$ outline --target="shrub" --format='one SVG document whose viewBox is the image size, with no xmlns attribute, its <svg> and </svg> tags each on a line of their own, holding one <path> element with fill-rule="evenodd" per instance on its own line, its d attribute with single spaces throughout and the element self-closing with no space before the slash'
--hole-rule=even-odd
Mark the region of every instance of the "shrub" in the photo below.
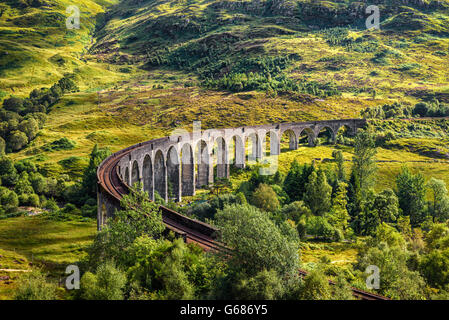
<svg viewBox="0 0 449 320">
<path fill-rule="evenodd" d="M 7 146 L 13 151 L 17 151 L 21 149 L 26 146 L 28 142 L 28 138 L 26 134 L 20 131 L 16 130 L 11 132 L 8 140 L 7 141 Z"/>
<path fill-rule="evenodd" d="M 272 188 L 269 185 L 261 183 L 255 191 L 252 198 L 252 203 L 257 207 L 264 211 L 270 212 L 274 212 L 279 208 L 280 204 L 276 194 Z"/>
<path fill-rule="evenodd" d="M 34 271 L 28 274 L 27 274 L 20 278 L 17 288 L 15 292 L 15 300 L 52 300 L 56 299 L 56 294 L 57 286 L 46 281 L 46 275 L 39 271 Z"/>
<path fill-rule="evenodd" d="M 100 264 L 96 270 L 96 274 L 86 272 L 81 279 L 80 283 L 81 293 L 81 298 L 88 300 L 124 300 L 123 292 L 126 282 L 126 274 L 116 268 L 115 264 L 109 260 L 106 263 Z"/>
</svg>

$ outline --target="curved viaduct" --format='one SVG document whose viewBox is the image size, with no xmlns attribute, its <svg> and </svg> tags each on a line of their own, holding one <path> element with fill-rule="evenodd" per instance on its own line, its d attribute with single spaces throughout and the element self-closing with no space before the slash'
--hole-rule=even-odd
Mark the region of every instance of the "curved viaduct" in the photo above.
<svg viewBox="0 0 449 320">
<path fill-rule="evenodd" d="M 358 119 L 338 120 L 292 123 L 285 123 L 270 125 L 250 126 L 228 129 L 214 129 L 174 135 L 137 144 L 117 152 L 103 161 L 98 168 L 97 173 L 98 184 L 97 189 L 98 210 L 97 215 L 98 230 L 119 209 L 121 197 L 129 192 L 129 186 L 137 182 L 141 183 L 152 201 L 156 190 L 167 200 L 169 196 L 169 184 L 171 189 L 170 195 L 180 200 L 183 195 L 194 195 L 196 188 L 214 182 L 214 164 L 216 169 L 215 174 L 217 178 L 228 177 L 230 164 L 242 168 L 248 163 L 266 158 L 263 151 L 268 140 L 270 157 L 280 155 L 281 136 L 285 133 L 289 136 L 289 149 L 297 149 L 299 137 L 306 131 L 309 144 L 313 145 L 316 138 L 322 129 L 328 128 L 333 141 L 340 127 L 347 127 L 349 134 L 355 134 L 356 130 L 366 124 L 366 120 Z M 219 230 L 212 226 L 184 216 L 164 206 L 160 206 L 165 226 L 187 242 L 194 242 L 206 250 L 230 251 L 227 247 L 215 240 Z M 351 288 L 355 297 L 365 300 L 389 300 L 384 297 L 358 289 Z M 247 156 L 246 147 L 250 140 L 252 144 Z M 306 276 L 306 271 L 299 270 L 300 276 Z M 232 140 L 234 147 L 230 148 Z"/>
<path fill-rule="evenodd" d="M 349 134 L 355 134 L 356 130 L 367 123 L 364 119 L 336 120 L 274 124 L 223 129 L 212 129 L 201 131 L 194 127 L 193 132 L 182 131 L 171 136 L 152 140 L 137 144 L 115 153 L 102 162 L 97 170 L 98 186 L 98 209 L 97 216 L 98 230 L 119 208 L 122 195 L 128 193 L 129 186 L 140 183 L 153 201 L 156 192 L 167 202 L 169 198 L 180 202 L 182 196 L 193 196 L 197 189 L 211 184 L 216 179 L 229 177 L 231 165 L 243 169 L 247 164 L 260 163 L 274 163 L 281 151 L 281 139 L 284 134 L 289 140 L 289 150 L 297 149 L 300 137 L 306 134 L 309 145 L 313 146 L 320 132 L 326 129 L 330 137 L 334 141 L 339 130 L 344 126 Z M 164 224 L 178 235 L 184 237 L 186 241 L 203 242 L 205 247 L 218 245 L 212 243 L 218 230 L 204 223 L 190 219 L 162 206 Z"/>
</svg>

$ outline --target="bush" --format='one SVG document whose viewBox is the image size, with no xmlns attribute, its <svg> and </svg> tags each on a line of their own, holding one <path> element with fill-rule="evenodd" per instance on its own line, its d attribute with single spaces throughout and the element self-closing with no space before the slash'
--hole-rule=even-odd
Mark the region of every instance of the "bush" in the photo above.
<svg viewBox="0 0 449 320">
<path fill-rule="evenodd" d="M 7 147 L 13 151 L 17 151 L 20 150 L 27 145 L 28 141 L 28 138 L 26 134 L 20 131 L 16 130 L 10 133 L 9 138 L 7 141 Z"/>
<path fill-rule="evenodd" d="M 6 110 L 21 114 L 24 110 L 23 103 L 23 99 L 15 97 L 11 97 L 9 98 L 4 100 L 3 103 L 3 108 Z"/>
<path fill-rule="evenodd" d="M 36 136 L 39 130 L 39 126 L 37 121 L 35 119 L 31 118 L 32 119 L 22 121 L 19 125 L 19 130 L 25 133 L 28 139 L 28 141 L 32 141 Z"/>
<path fill-rule="evenodd" d="M 269 212 L 274 212 L 279 208 L 280 204 L 276 194 L 272 188 L 269 185 L 261 183 L 255 191 L 252 198 L 252 203 L 257 207 L 264 211 Z"/>
<path fill-rule="evenodd" d="M 343 239 L 343 235 L 341 231 L 337 229 L 330 224 L 325 217 L 317 216 L 313 216 L 307 221 L 306 226 L 306 230 L 308 234 L 328 240 L 335 241 L 339 241 Z"/>
<path fill-rule="evenodd" d="M 52 300 L 56 299 L 56 295 L 57 285 L 46 282 L 46 275 L 39 271 L 34 271 L 28 274 L 27 274 L 20 278 L 17 288 L 15 292 L 15 300 Z"/>
<path fill-rule="evenodd" d="M 102 264 L 100 264 L 96 270 L 96 274 L 86 272 L 81 279 L 80 283 L 81 293 L 81 298 L 88 300 L 123 300 L 124 298 L 123 292 L 126 282 L 126 274 L 116 268 L 114 262 L 109 261 Z"/>
<path fill-rule="evenodd" d="M 51 199 L 49 199 L 43 204 L 43 208 L 47 209 L 48 210 L 51 212 L 55 212 L 55 211 L 59 210 L 59 208 L 56 202 L 52 197 Z"/>
<path fill-rule="evenodd" d="M 28 200 L 27 204 L 32 207 L 39 207 L 40 205 L 40 200 L 38 195 L 36 194 L 31 194 L 28 196 Z"/>
<path fill-rule="evenodd" d="M 16 211 L 19 204 L 19 199 L 16 193 L 15 192 L 8 189 L 0 186 L 0 207 L 7 213 L 13 212 Z"/>
</svg>

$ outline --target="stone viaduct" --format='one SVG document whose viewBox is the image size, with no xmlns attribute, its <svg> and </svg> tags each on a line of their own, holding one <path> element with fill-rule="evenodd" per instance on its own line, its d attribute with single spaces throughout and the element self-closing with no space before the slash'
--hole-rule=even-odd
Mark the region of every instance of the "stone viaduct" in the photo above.
<svg viewBox="0 0 449 320">
<path fill-rule="evenodd" d="M 253 164 L 281 154 L 281 137 L 287 138 L 290 150 L 297 150 L 300 137 L 307 137 L 309 146 L 313 146 L 317 137 L 326 130 L 328 137 L 335 142 L 338 131 L 345 126 L 348 135 L 354 135 L 357 129 L 365 125 L 366 121 L 362 119 L 336 120 L 290 123 L 240 127 L 227 129 L 194 130 L 190 132 L 185 131 L 171 136 L 148 141 L 128 148 L 126 153 L 122 151 L 112 156 L 118 159 L 116 164 L 117 174 L 124 184 L 128 186 L 140 183 L 153 201 L 156 192 L 166 201 L 170 199 L 180 201 L 183 196 L 193 196 L 197 188 L 202 188 L 213 183 L 214 179 L 229 178 L 231 164 L 238 168 L 243 168 L 248 164 Z M 103 222 L 102 208 L 112 206 L 107 200 L 108 196 L 100 186 L 98 200 L 98 207 L 99 225 Z"/>
</svg>

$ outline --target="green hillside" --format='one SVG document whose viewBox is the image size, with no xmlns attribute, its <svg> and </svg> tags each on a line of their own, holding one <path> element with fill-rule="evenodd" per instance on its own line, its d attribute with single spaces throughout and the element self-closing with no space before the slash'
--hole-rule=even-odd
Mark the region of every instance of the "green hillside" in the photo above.
<svg viewBox="0 0 449 320">
<path fill-rule="evenodd" d="M 0 94 L 4 99 L 10 95 L 26 97 L 33 88 L 49 87 L 68 73 L 72 75 L 81 91 L 67 94 L 49 110 L 49 116 L 45 126 L 36 139 L 13 157 L 26 158 L 38 155 L 40 161 L 50 166 L 50 172 L 67 171 L 59 162 L 76 154 L 79 166 L 85 164 L 85 157 L 96 142 L 116 150 L 147 139 L 164 135 L 179 127 L 190 129 L 193 120 L 201 120 L 203 128 L 221 127 L 289 121 L 359 117 L 362 109 L 396 102 L 411 107 L 419 101 L 449 103 L 449 69 L 440 67 L 447 61 L 449 50 L 448 29 L 449 1 L 382 1 L 380 5 L 381 30 L 365 30 L 365 2 L 343 1 L 142 1 L 134 0 L 112 1 L 78 1 L 81 12 L 81 30 L 66 30 L 65 23 L 67 1 L 54 0 L 24 1 L 5 1 L 1 4 L 0 27 L 2 34 L 0 41 Z M 76 143 L 74 149 L 48 153 L 45 146 L 65 136 Z"/>
<path fill-rule="evenodd" d="M 103 83 L 103 76 L 109 76 L 110 80 L 119 80 L 117 76 L 102 65 L 94 61 L 87 61 L 84 57 L 86 49 L 94 40 L 94 33 L 97 19 L 101 17 L 107 5 L 113 4 L 116 0 L 81 0 L 76 2 L 65 0 L 8 0 L 0 2 L 0 101 L 10 95 L 27 96 L 31 90 L 43 87 L 49 87 L 60 79 L 67 73 L 73 73 L 77 75 L 79 84 L 84 88 L 94 88 Z M 81 12 L 80 30 L 67 30 L 66 25 L 66 20 L 69 15 L 66 11 L 67 6 L 77 4 Z"/>
</svg>

